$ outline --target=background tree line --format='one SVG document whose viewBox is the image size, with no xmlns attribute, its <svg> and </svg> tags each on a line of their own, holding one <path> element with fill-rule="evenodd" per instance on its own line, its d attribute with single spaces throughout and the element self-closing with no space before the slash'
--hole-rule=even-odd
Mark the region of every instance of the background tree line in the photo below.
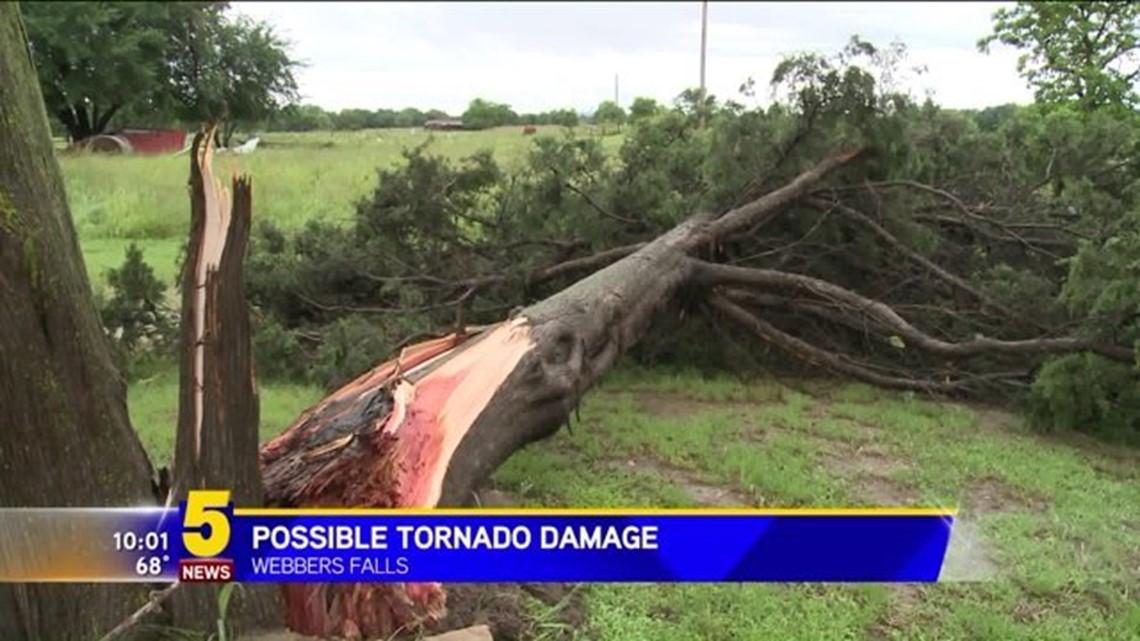
<svg viewBox="0 0 1140 641">
<path fill-rule="evenodd" d="M 350 130 L 417 127 L 430 120 L 451 119 L 462 120 L 465 129 L 478 130 L 502 126 L 535 125 L 552 125 L 571 127 L 584 123 L 609 124 L 622 124 L 628 120 L 651 116 L 662 107 L 652 98 L 639 97 L 634 100 L 629 112 L 611 100 L 603 101 L 591 113 L 582 113 L 570 108 L 555 109 L 537 113 L 519 113 L 509 105 L 482 98 L 473 99 L 463 113 L 455 115 L 436 109 L 422 110 L 410 107 L 399 110 L 383 108 L 373 111 L 357 108 L 329 111 L 316 105 L 306 104 L 289 105 L 263 124 L 263 128 L 270 131 Z"/>
</svg>

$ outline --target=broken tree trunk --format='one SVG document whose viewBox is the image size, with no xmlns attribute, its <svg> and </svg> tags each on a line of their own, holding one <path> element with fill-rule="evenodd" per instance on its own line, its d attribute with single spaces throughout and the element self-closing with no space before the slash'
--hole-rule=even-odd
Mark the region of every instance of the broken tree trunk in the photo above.
<svg viewBox="0 0 1140 641">
<path fill-rule="evenodd" d="M 644 335 L 655 316 L 671 303 L 691 278 L 690 252 L 757 224 L 800 197 L 826 174 L 858 158 L 860 151 L 845 151 L 828 158 L 784 187 L 720 216 L 701 212 L 639 250 L 503 322 L 472 335 L 462 333 L 415 346 L 357 379 L 311 409 L 286 431 L 261 448 L 262 477 L 269 503 L 283 506 L 426 507 L 467 505 L 477 487 L 518 448 L 556 433 L 589 387 Z M 289 626 L 296 631 L 313 635 L 382 636 L 442 617 L 444 601 L 441 587 L 433 584 L 298 584 L 285 587 Z"/>
<path fill-rule="evenodd" d="M 224 187 L 212 168 L 212 128 L 196 135 L 190 156 L 191 230 L 187 256 L 181 277 L 182 303 L 182 343 L 178 423 L 173 468 L 173 484 L 169 502 L 180 500 L 192 489 L 230 489 L 235 505 L 260 506 L 264 502 L 259 470 L 255 463 L 259 445 L 259 409 L 252 354 L 250 319 L 245 294 L 243 265 L 249 240 L 252 211 L 251 183 L 247 177 L 234 177 L 231 190 Z M 280 592 L 272 586 L 247 585 L 234 605 L 232 620 L 242 630 L 280 625 L 281 613 Z M 213 627 L 217 605 L 213 590 L 207 586 L 187 586 L 171 598 L 171 608 L 181 627 Z"/>
</svg>

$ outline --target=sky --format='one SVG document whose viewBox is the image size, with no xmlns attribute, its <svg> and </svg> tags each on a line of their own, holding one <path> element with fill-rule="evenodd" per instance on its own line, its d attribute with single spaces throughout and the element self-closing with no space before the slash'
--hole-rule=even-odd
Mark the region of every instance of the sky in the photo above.
<svg viewBox="0 0 1140 641">
<path fill-rule="evenodd" d="M 700 85 L 701 1 L 667 2 L 338 3 L 268 2 L 232 3 L 236 11 L 268 21 L 292 46 L 292 55 L 306 64 L 296 75 L 304 101 L 333 111 L 348 108 L 438 108 L 456 116 L 476 97 L 507 103 L 520 113 L 570 107 L 587 114 L 600 102 L 615 97 L 626 107 L 639 95 L 670 103 L 683 89 Z M 988 55 L 978 52 L 975 42 L 989 33 L 995 8 L 1012 3 L 960 2 L 866 3 L 754 2 L 708 2 L 706 83 L 709 93 L 750 106 L 770 101 L 770 76 L 781 56 L 800 52 L 835 53 L 855 34 L 881 47 L 898 40 L 908 45 L 906 68 L 925 66 L 923 74 L 908 73 L 901 82 L 919 98 L 930 93 L 936 102 L 950 108 L 978 108 L 1011 102 L 1029 103 L 1033 95 L 1016 71 L 1016 51 L 998 45 Z M 740 96 L 740 85 L 751 77 L 756 81 L 756 97 Z"/>
</svg>

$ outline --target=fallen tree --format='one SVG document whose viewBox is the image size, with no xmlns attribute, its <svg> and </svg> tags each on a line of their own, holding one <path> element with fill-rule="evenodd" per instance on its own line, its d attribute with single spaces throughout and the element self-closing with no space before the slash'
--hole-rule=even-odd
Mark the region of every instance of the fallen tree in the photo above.
<svg viewBox="0 0 1140 641">
<path fill-rule="evenodd" d="M 901 336 L 916 347 L 951 357 L 982 352 L 1032 354 L 1090 350 L 1116 358 L 1127 358 L 1127 348 L 1077 339 L 1000 340 L 980 337 L 964 342 L 949 342 L 924 334 L 886 305 L 832 284 L 792 273 L 717 265 L 701 259 L 712 247 L 765 223 L 790 205 L 807 197 L 825 178 L 868 155 L 864 148 L 835 153 L 776 190 L 723 214 L 697 213 L 665 234 L 568 287 L 486 328 L 462 328 L 447 336 L 414 345 L 340 389 L 304 414 L 295 424 L 261 448 L 262 477 L 268 502 L 275 506 L 430 507 L 468 505 L 475 490 L 512 452 L 555 433 L 567 420 L 585 392 L 643 336 L 668 307 L 684 299 L 738 323 L 774 345 L 831 370 L 889 387 L 949 391 L 974 384 L 975 376 L 953 374 L 934 380 L 919 380 L 880 371 L 791 336 L 762 320 L 771 298 L 791 304 L 798 313 L 832 315 L 831 303 L 848 307 L 854 320 L 866 315 L 887 336 Z M 386 585 L 304 584 L 285 587 L 290 628 L 315 635 L 378 636 L 439 620 L 446 602 L 440 585 Z"/>
</svg>

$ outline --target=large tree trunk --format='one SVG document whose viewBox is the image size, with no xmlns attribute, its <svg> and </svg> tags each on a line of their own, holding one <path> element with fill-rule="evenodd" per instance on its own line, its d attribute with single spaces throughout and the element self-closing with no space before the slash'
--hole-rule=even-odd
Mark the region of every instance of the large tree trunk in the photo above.
<svg viewBox="0 0 1140 641">
<path fill-rule="evenodd" d="M 141 505 L 155 503 L 149 460 L 128 419 L 124 382 L 116 370 L 102 330 L 69 211 L 59 168 L 53 152 L 47 118 L 16 3 L 0 4 L 0 316 L 0 507 Z M 0 584 L 0 639 L 93 639 L 110 629 L 145 600 L 145 588 L 128 584 L 42 585 Z"/>
<path fill-rule="evenodd" d="M 197 135 L 190 155 L 191 217 L 190 244 L 181 280 L 182 297 L 182 348 L 178 424 L 173 470 L 172 499 L 184 499 L 189 490 L 227 488 L 236 506 L 260 506 L 264 502 L 257 460 L 259 441 L 259 409 L 251 343 L 251 331 L 243 268 L 252 221 L 252 185 L 247 177 L 235 177 L 229 190 L 212 171 L 213 128 Z M 238 598 L 229 619 L 238 629 L 247 630 L 279 626 L 282 616 L 279 592 L 271 585 L 249 585 Z M 212 586 L 186 586 L 171 600 L 175 617 L 185 627 L 212 629 L 217 607 Z"/>
<path fill-rule="evenodd" d="M 292 427 L 262 448 L 263 478 L 270 503 L 291 506 L 435 507 L 467 504 L 478 486 L 517 449 L 556 432 L 587 390 L 629 348 L 643 336 L 655 316 L 676 299 L 694 267 L 687 255 L 699 248 L 750 227 L 796 199 L 828 172 L 856 158 L 859 152 L 844 152 L 827 159 L 783 188 L 719 217 L 701 213 L 625 258 L 475 336 L 455 335 L 405 349 L 398 358 L 373 369 L 310 410 Z M 291 629 L 317 635 L 384 636 L 399 628 L 437 620 L 443 611 L 443 591 L 436 585 L 398 585 L 299 584 L 285 588 Z"/>
</svg>

